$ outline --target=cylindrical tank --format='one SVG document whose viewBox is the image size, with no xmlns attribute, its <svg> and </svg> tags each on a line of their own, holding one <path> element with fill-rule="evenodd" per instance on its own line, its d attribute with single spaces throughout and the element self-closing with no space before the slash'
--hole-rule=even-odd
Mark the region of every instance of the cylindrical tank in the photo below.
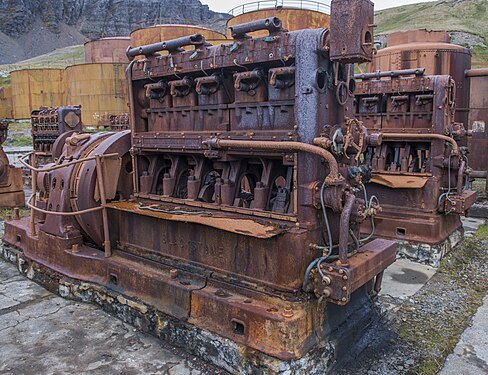
<svg viewBox="0 0 488 375">
<path fill-rule="evenodd" d="M 0 118 L 7 118 L 9 119 L 13 117 L 12 112 L 12 91 L 11 87 L 0 87 Z"/>
<path fill-rule="evenodd" d="M 83 125 L 92 126 L 106 126 L 110 125 L 110 116 L 123 113 L 128 112 L 128 106 L 127 85 L 125 77 L 125 69 L 126 65 L 122 64 L 100 63 L 93 63 L 91 64 L 83 64 L 70 66 L 66 68 L 66 97 L 67 105 L 82 105 Z"/>
<path fill-rule="evenodd" d="M 473 132 L 469 140 L 470 155 L 469 160 L 470 167 L 475 170 L 488 170 L 488 159 L 485 153 L 488 148 L 488 76 L 480 76 L 470 78 L 470 102 L 469 125 Z"/>
<path fill-rule="evenodd" d="M 169 24 L 162 24 L 144 28 L 137 29 L 131 32 L 130 37 L 130 43 L 132 47 L 136 47 L 166 41 L 193 34 L 201 34 L 205 37 L 207 41 L 213 44 L 218 44 L 226 42 L 226 36 L 219 32 L 203 27 L 191 25 Z"/>
<path fill-rule="evenodd" d="M 32 111 L 38 109 L 42 106 L 51 107 L 61 106 L 65 104 L 64 73 L 64 69 L 26 69 L 11 72 L 12 102 L 13 118 L 18 119 L 29 119 Z"/>
<path fill-rule="evenodd" d="M 234 16 L 227 21 L 227 27 L 275 16 L 281 20 L 284 27 L 291 31 L 303 29 L 326 28 L 330 27 L 330 9 L 328 5 L 319 2 L 306 0 L 302 1 L 287 0 L 275 1 L 266 1 L 253 2 L 244 4 L 234 8 L 229 13 Z M 258 31 L 248 34 L 254 37 L 259 37 L 268 35 L 268 31 Z M 229 32 L 229 38 L 232 38 Z"/>
<path fill-rule="evenodd" d="M 126 55 L 126 50 L 130 43 L 130 37 L 111 37 L 109 38 L 103 38 L 89 41 L 84 44 L 85 58 L 85 63 L 129 63 L 128 59 Z"/>
<path fill-rule="evenodd" d="M 425 68 L 425 75 L 451 75 L 456 83 L 456 111 L 455 120 L 468 126 L 469 100 L 469 81 L 465 76 L 464 72 L 471 67 L 471 54 L 469 49 L 455 44 L 450 43 L 450 38 L 448 32 L 438 31 L 430 31 L 424 29 L 420 30 L 404 31 L 390 34 L 387 39 L 387 47 L 378 51 L 374 58 L 372 66 L 373 71 L 381 70 L 385 71 L 418 68 Z"/>
</svg>

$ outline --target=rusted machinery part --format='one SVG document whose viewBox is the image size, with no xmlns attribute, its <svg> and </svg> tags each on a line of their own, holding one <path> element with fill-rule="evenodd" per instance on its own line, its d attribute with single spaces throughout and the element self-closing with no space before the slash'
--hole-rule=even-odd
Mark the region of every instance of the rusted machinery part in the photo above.
<svg viewBox="0 0 488 375">
<path fill-rule="evenodd" d="M 391 77 L 408 76 L 413 75 L 420 76 L 425 74 L 425 68 L 417 68 L 415 69 L 394 70 L 390 71 L 378 71 L 370 73 L 363 73 L 354 75 L 354 79 L 359 79 L 363 80 L 372 79 L 378 79 L 387 77 Z"/>
<path fill-rule="evenodd" d="M 205 44 L 205 37 L 200 34 L 196 34 L 187 36 L 167 41 L 132 48 L 130 45 L 127 50 L 127 57 L 131 60 L 140 55 L 149 56 L 161 51 L 170 51 L 168 52 L 177 51 L 183 47 L 192 45 L 196 46 L 200 46 Z"/>
<path fill-rule="evenodd" d="M 289 141 L 281 141 L 279 142 L 269 141 L 225 140 L 213 138 L 202 142 L 210 147 L 219 148 L 259 149 L 274 150 L 287 151 L 298 151 L 305 152 L 317 155 L 325 159 L 329 167 L 329 173 L 325 179 L 325 183 L 328 185 L 334 185 L 343 181 L 343 177 L 339 174 L 339 170 L 337 161 L 331 153 L 323 148 L 306 143 Z"/>
<path fill-rule="evenodd" d="M 125 184 L 127 176 L 131 181 L 131 167 L 127 168 L 127 163 L 130 163 L 130 158 L 129 151 L 131 146 L 130 135 L 129 131 L 112 133 L 107 137 L 101 140 L 88 150 L 84 156 L 88 158 L 85 161 L 76 165 L 71 176 L 70 184 L 71 196 L 76 198 L 71 200 L 71 204 L 73 211 L 82 211 L 93 208 L 99 207 L 101 203 L 98 189 L 96 159 L 97 155 L 117 154 L 118 158 L 105 158 L 104 163 L 107 167 L 102 166 L 106 193 L 108 189 L 112 194 L 107 198 L 114 199 L 114 193 L 122 198 L 128 198 L 132 184 Z M 102 219 L 100 212 L 95 211 L 76 217 L 77 221 L 85 234 L 96 244 L 101 245 L 103 241 L 103 229 L 101 225 Z M 111 160 L 116 163 L 111 164 Z"/>
<path fill-rule="evenodd" d="M 342 266 L 348 266 L 348 243 L 350 228 L 350 220 L 351 214 L 356 198 L 354 194 L 350 193 L 346 193 L 346 197 L 344 207 L 340 217 L 340 226 L 339 249 L 339 261 Z"/>
<path fill-rule="evenodd" d="M 265 19 L 257 20 L 229 27 L 231 34 L 234 39 L 238 39 L 247 38 L 247 33 L 264 30 L 270 31 L 270 34 L 278 32 L 282 30 L 282 24 L 281 20 L 277 17 L 271 17 Z"/>
<path fill-rule="evenodd" d="M 435 139 L 442 140 L 451 144 L 453 148 L 452 152 L 455 156 L 459 154 L 459 147 L 456 141 L 451 137 L 440 134 L 420 134 L 398 133 L 388 133 L 384 132 L 382 136 L 384 140 L 392 139 L 415 140 L 430 140 Z"/>
<path fill-rule="evenodd" d="M 473 69 L 465 70 L 465 76 L 469 78 L 474 77 L 483 77 L 488 76 L 488 68 L 480 68 L 478 69 Z"/>
<path fill-rule="evenodd" d="M 457 194 L 460 195 L 462 194 L 464 183 L 464 176 L 466 172 L 466 170 L 467 164 L 465 159 L 463 158 L 461 161 L 458 171 L 457 182 Z"/>
<path fill-rule="evenodd" d="M 469 176 L 472 178 L 484 178 L 488 177 L 488 171 L 478 171 L 472 170 L 469 172 Z"/>
</svg>

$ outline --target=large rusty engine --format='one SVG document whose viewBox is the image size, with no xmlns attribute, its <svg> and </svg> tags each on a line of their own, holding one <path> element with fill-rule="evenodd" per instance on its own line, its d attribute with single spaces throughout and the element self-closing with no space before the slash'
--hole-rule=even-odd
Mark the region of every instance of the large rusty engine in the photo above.
<svg viewBox="0 0 488 375">
<path fill-rule="evenodd" d="M 367 148 L 366 163 L 372 166 L 373 177 L 367 187 L 369 193 L 381 198 L 383 211 L 377 215 L 372 227 L 365 222 L 363 232 L 370 233 L 373 228 L 377 236 L 431 246 L 430 254 L 417 254 L 419 247 L 405 248 L 406 255 L 437 265 L 446 247 L 450 248 L 449 236 L 463 228 L 460 218 L 476 200 L 476 193 L 467 189 L 468 171 L 466 148 L 459 145 L 466 142 L 466 131 L 463 124 L 454 121 L 455 105 L 455 82 L 449 75 L 424 76 L 424 68 L 406 70 L 360 74 L 356 76 L 355 115 L 368 129 L 382 131 L 382 145 Z"/>
<path fill-rule="evenodd" d="M 363 198 L 362 192 L 371 173 L 362 156 L 368 147 L 381 147 L 381 135 L 345 115 L 352 110 L 353 63 L 372 59 L 373 5 L 368 1 L 332 1 L 332 29 L 286 31 L 277 17 L 232 27 L 233 43 L 210 46 L 200 34 L 127 50 L 132 61 L 127 72 L 130 96 L 130 132 L 85 134 L 76 133 L 58 140 L 53 164 L 34 170 L 35 192 L 29 204 L 34 212 L 30 219 L 7 222 L 5 240 L 23 251 L 25 257 L 69 277 L 95 283 L 142 302 L 163 313 L 158 326 L 171 341 L 186 337 L 185 347 L 211 360 L 214 352 L 227 360 L 213 360 L 228 370 L 250 373 L 251 369 L 272 367 L 281 360 L 295 373 L 326 365 L 303 359 L 323 358 L 333 337 L 347 337 L 357 329 L 370 298 L 379 292 L 383 270 L 395 260 L 395 242 L 379 239 L 368 241 L 360 236 L 360 224 L 380 211 L 379 203 Z M 253 39 L 246 33 L 257 30 L 269 30 L 269 36 Z M 205 342 L 192 340 L 203 331 Z M 327 150 L 335 146 L 336 155 Z"/>
</svg>

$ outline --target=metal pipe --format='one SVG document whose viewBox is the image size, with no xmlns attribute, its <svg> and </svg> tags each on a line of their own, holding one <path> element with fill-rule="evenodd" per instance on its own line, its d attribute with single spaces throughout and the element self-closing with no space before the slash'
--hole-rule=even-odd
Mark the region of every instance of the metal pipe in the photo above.
<svg viewBox="0 0 488 375">
<path fill-rule="evenodd" d="M 51 167 L 36 168 L 26 162 L 25 158 L 31 155 L 35 154 L 35 152 L 30 152 L 32 153 L 27 154 L 19 159 L 20 162 L 29 169 L 34 172 L 48 172 L 67 167 L 76 164 L 96 159 L 97 156 L 93 156 L 79 159 L 63 164 L 56 165 Z M 112 157 L 119 157 L 119 153 L 112 153 L 110 154 L 101 155 L 99 156 L 105 158 Z"/>
<path fill-rule="evenodd" d="M 329 173 L 324 181 L 328 185 L 333 185 L 344 180 L 340 175 L 337 162 L 333 155 L 328 151 L 320 147 L 306 143 L 290 141 L 280 141 L 276 142 L 272 141 L 237 140 L 224 140 L 216 138 L 213 138 L 202 142 L 204 144 L 216 148 L 227 148 L 250 149 L 260 149 L 286 151 L 301 151 L 317 155 L 325 159 L 329 166 Z"/>
<path fill-rule="evenodd" d="M 280 31 L 282 28 L 282 24 L 281 20 L 277 17 L 271 17 L 269 18 L 263 19 L 249 22 L 229 27 L 231 34 L 234 39 L 239 39 L 245 37 L 247 33 L 262 30 L 267 30 L 271 33 Z"/>
<path fill-rule="evenodd" d="M 205 44 L 205 39 L 203 35 L 199 34 L 195 34 L 188 36 L 182 37 L 167 41 L 160 42 L 142 46 L 133 48 L 129 46 L 126 52 L 128 58 L 131 60 L 137 56 L 143 55 L 147 57 L 147 56 L 152 55 L 157 52 L 163 51 L 167 51 L 171 52 L 179 49 L 185 46 L 195 45 L 196 46 Z"/>
<path fill-rule="evenodd" d="M 472 77 L 481 77 L 488 76 L 488 68 L 481 68 L 479 69 L 471 69 L 465 70 L 465 77 L 471 78 Z"/>
<path fill-rule="evenodd" d="M 451 137 L 439 134 L 420 134 L 414 133 L 416 134 L 406 133 L 382 133 L 383 140 L 391 139 L 412 140 L 430 140 L 435 139 L 442 140 L 451 144 L 453 148 L 453 154 L 459 154 L 459 148 L 457 142 Z"/>
<path fill-rule="evenodd" d="M 105 257 L 111 257 L 111 247 L 109 233 L 108 217 L 106 205 L 106 199 L 104 183 L 102 165 L 101 159 L 100 155 L 96 155 L 96 168 L 97 180 L 99 189 L 102 211 L 102 220 L 104 236 L 104 245 Z"/>
<path fill-rule="evenodd" d="M 29 208 L 31 208 L 30 217 L 30 231 L 32 236 L 36 236 L 35 219 L 35 212 L 34 208 L 36 203 L 37 183 L 37 170 L 32 170 L 31 173 L 31 185 L 32 193 L 31 197 L 33 202 L 33 205 Z M 31 157 L 31 163 L 36 166 L 37 161 L 36 154 L 35 152 L 32 152 Z M 22 162 L 22 158 L 18 159 Z"/>
<path fill-rule="evenodd" d="M 459 196 L 462 194 L 463 188 L 464 175 L 466 171 L 466 161 L 463 159 L 462 158 L 458 172 L 457 181 L 457 195 Z"/>
<path fill-rule="evenodd" d="M 339 246 L 339 260 L 341 264 L 345 266 L 349 264 L 348 259 L 348 249 L 349 227 L 350 229 L 349 223 L 352 210 L 356 197 L 352 194 L 346 192 L 346 198 L 343 210 L 340 217 L 340 223 Z"/>
<path fill-rule="evenodd" d="M 423 75 L 425 72 L 425 68 L 417 68 L 415 69 L 396 70 L 390 71 L 378 71 L 370 73 L 363 73 L 354 75 L 354 79 L 359 79 L 363 80 L 372 79 L 379 79 L 385 77 L 394 77 L 414 75 L 419 76 Z"/>
<path fill-rule="evenodd" d="M 469 176 L 473 178 L 487 178 L 488 176 L 488 171 L 476 171 L 472 170 L 469 172 Z"/>
<path fill-rule="evenodd" d="M 31 216 L 32 214 L 32 210 L 33 210 L 40 213 L 52 215 L 57 216 L 75 216 L 84 214 L 98 211 L 102 209 L 102 207 L 101 206 L 83 210 L 77 211 L 68 212 L 58 211 L 50 211 L 42 209 L 38 207 L 37 207 L 30 202 L 32 202 L 34 198 L 34 194 L 31 194 L 31 195 L 25 205 L 31 209 Z"/>
</svg>

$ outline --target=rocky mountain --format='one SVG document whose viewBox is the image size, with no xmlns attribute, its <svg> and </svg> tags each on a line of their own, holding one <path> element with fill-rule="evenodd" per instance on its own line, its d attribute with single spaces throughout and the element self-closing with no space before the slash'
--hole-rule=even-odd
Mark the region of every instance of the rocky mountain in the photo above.
<svg viewBox="0 0 488 375">
<path fill-rule="evenodd" d="M 197 0 L 0 0 L 0 63 L 11 63 L 46 53 L 58 48 L 81 43 L 89 39 L 102 37 L 127 35 L 134 29 L 158 23 L 217 24 L 221 23 L 229 16 L 211 11 L 207 5 L 203 5 Z"/>
</svg>

